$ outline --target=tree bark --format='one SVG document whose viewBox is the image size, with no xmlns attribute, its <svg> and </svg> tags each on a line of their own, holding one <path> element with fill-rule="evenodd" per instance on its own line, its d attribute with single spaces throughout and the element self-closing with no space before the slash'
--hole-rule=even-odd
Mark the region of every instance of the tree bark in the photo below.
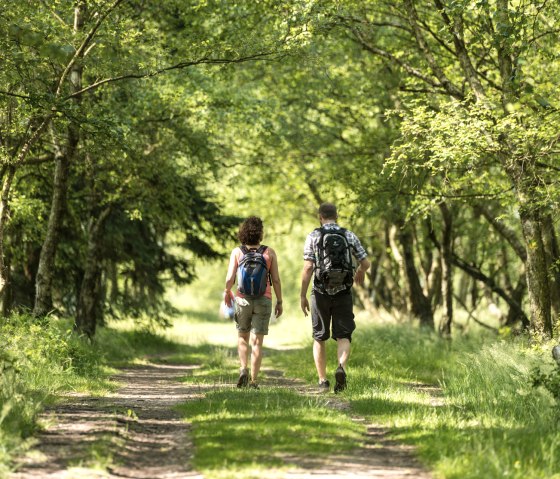
<svg viewBox="0 0 560 479">
<path fill-rule="evenodd" d="M 102 311 L 100 307 L 102 288 L 102 242 L 105 222 L 110 213 L 110 207 L 108 207 L 96 218 L 90 218 L 88 230 L 88 242 L 83 280 L 80 289 L 75 327 L 78 332 L 87 335 L 90 339 L 95 335 L 96 329 L 101 320 L 100 315 Z"/>
<path fill-rule="evenodd" d="M 79 125 L 72 121 L 68 127 L 67 143 L 63 152 L 59 147 L 55 154 L 55 168 L 53 186 L 53 193 L 47 229 L 41 252 L 36 281 L 36 294 L 33 314 L 38 317 L 47 315 L 53 308 L 52 299 L 52 290 L 56 253 L 60 239 L 60 234 L 64 213 L 66 209 L 69 167 L 76 154 L 80 138 Z M 82 86 L 82 68 L 79 61 L 75 61 L 69 69 L 71 91 L 80 91 Z M 83 27 L 84 21 L 83 16 L 85 6 L 83 2 L 78 2 L 74 11 L 74 35 L 78 34 Z M 53 139 L 56 148 L 57 141 L 53 130 Z M 79 97 L 73 101 L 80 102 Z M 60 84 L 58 93 L 60 93 Z"/>
<path fill-rule="evenodd" d="M 525 315 L 520 316 L 518 309 L 510 306 L 504 325 L 510 327 L 515 325 L 519 322 L 522 322 L 523 328 L 528 329 L 530 325 L 528 319 Z M 526 275 L 522 274 L 519 278 L 517 286 L 509 293 L 513 301 L 518 304 L 522 304 L 523 298 L 525 295 L 527 287 L 526 279 Z"/>
<path fill-rule="evenodd" d="M 36 279 L 36 293 L 33 314 L 38 317 L 47 315 L 53 308 L 52 299 L 52 286 L 54 275 L 54 267 L 57 245 L 58 247 L 61 226 L 64 212 L 66 207 L 67 184 L 69 165 L 68 157 L 63 154 L 56 159 L 54 176 L 53 193 L 49 218 L 47 226 L 47 230 L 41 251 Z"/>
<path fill-rule="evenodd" d="M 400 243 L 403 249 L 403 258 L 406 277 L 408 281 L 410 302 L 411 306 L 411 311 L 414 317 L 418 318 L 421 326 L 434 330 L 434 322 L 433 313 L 429 299 L 424 295 L 422 287 L 414 260 L 414 251 L 413 236 L 409 226 L 402 224 L 399 232 L 398 237 Z"/>
<path fill-rule="evenodd" d="M 551 303 L 554 320 L 553 323 L 557 322 L 560 316 L 560 266 L 559 262 L 560 258 L 560 254 L 556 232 L 555 232 L 553 220 L 550 214 L 545 214 L 543 220 L 543 235 L 544 245 L 547 257 L 547 263 L 549 274 L 551 297 Z"/>
<path fill-rule="evenodd" d="M 399 300 L 399 305 L 407 315 L 411 309 L 410 300 L 410 289 L 406 272 L 406 267 L 404 258 L 399 249 L 397 243 L 399 234 L 397 225 L 391 225 L 386 233 L 392 256 L 398 267 L 398 284 L 394 285 L 399 289 L 393 288 L 393 293 L 396 293 Z"/>
<path fill-rule="evenodd" d="M 442 216 L 444 225 L 441 245 L 442 263 L 442 294 L 444 302 L 444 312 L 440 326 L 440 334 L 445 337 L 450 337 L 451 333 L 453 318 L 453 269 L 452 265 L 453 243 L 452 231 L 453 221 L 451 212 L 445 203 L 440 203 L 440 209 Z"/>
<path fill-rule="evenodd" d="M 6 287 L 8 283 L 7 271 L 5 253 L 5 228 L 8 218 L 9 202 L 9 198 L 11 187 L 15 174 L 16 169 L 12 164 L 8 169 L 7 173 L 4 179 L 0 200 L 0 296 L 3 296 Z"/>
<path fill-rule="evenodd" d="M 13 285 L 11 279 L 11 259 L 10 254 L 6 254 L 5 263 L 4 268 L 5 268 L 3 276 L 4 276 L 6 281 L 2 296 L 2 316 L 7 318 L 12 311 L 13 305 L 13 292 L 14 294 Z"/>
<path fill-rule="evenodd" d="M 545 246 L 542 233 L 543 226 L 540 211 L 532 205 L 520 208 L 520 216 L 523 233 L 527 247 L 527 257 L 526 270 L 531 316 L 531 328 L 535 334 L 551 338 L 553 334 L 551 312 L 551 299 L 547 260 Z"/>
</svg>

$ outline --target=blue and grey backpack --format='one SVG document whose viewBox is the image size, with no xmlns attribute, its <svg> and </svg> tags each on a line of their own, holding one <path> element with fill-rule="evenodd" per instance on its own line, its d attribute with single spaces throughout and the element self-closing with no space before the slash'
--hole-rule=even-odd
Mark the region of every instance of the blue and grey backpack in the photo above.
<svg viewBox="0 0 560 479">
<path fill-rule="evenodd" d="M 269 273 L 266 261 L 263 254 L 268 247 L 262 244 L 258 249 L 249 249 L 245 246 L 241 244 L 240 248 L 243 254 L 238 266 L 237 277 L 238 291 L 246 297 L 253 299 L 263 296 L 266 290 L 269 279 Z"/>
</svg>

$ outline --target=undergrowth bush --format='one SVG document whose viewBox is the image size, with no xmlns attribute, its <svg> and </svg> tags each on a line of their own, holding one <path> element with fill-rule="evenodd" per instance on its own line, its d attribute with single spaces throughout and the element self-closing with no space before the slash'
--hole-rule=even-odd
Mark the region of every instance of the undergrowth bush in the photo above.
<svg viewBox="0 0 560 479">
<path fill-rule="evenodd" d="M 109 381 L 111 371 L 108 366 L 131 361 L 146 355 L 175 352 L 179 346 L 153 331 L 146 329 L 134 329 L 134 324 L 129 328 L 100 328 L 93 342 L 75 334 L 72 321 L 53 317 L 38 319 L 28 314 L 13 314 L 0 323 L 0 406 L 0 478 L 7 474 L 9 459 L 26 447 L 26 439 L 35 431 L 37 414 L 58 396 L 69 391 L 101 394 L 116 386 Z"/>
<path fill-rule="evenodd" d="M 39 321 L 28 314 L 16 314 L 4 319 L 0 327 L 0 343 L 3 348 L 0 355 L 0 475 L 5 473 L 7 459 L 22 444 L 22 440 L 33 432 L 35 425 L 35 417 L 45 403 L 50 401 L 54 394 L 62 390 L 75 390 L 83 388 L 87 382 L 101 373 L 101 360 L 97 350 L 75 335 L 68 324 L 55 319 Z"/>
</svg>

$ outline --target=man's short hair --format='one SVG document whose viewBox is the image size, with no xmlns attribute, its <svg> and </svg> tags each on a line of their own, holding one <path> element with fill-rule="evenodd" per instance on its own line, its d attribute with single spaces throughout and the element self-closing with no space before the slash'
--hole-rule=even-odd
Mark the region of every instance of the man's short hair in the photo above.
<svg viewBox="0 0 560 479">
<path fill-rule="evenodd" d="M 335 205 L 331 203 L 324 203 L 320 205 L 318 212 L 321 217 L 325 219 L 334 220 L 332 219 L 337 219 L 338 214 L 337 213 L 337 209 Z"/>
</svg>

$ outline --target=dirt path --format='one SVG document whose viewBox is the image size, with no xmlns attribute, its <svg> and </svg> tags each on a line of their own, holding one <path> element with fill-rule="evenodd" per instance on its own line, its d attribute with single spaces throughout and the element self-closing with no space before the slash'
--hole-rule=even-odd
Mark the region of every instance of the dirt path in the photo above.
<svg viewBox="0 0 560 479">
<path fill-rule="evenodd" d="M 413 447 L 398 443 L 388 438 L 390 430 L 384 427 L 367 423 L 364 417 L 352 416 L 353 421 L 365 424 L 366 430 L 363 446 L 344 454 L 318 458 L 292 458 L 289 463 L 295 463 L 299 465 L 298 469 L 290 471 L 285 475 L 285 479 L 335 479 L 352 478 L 356 479 L 365 478 L 392 479 L 430 479 L 431 475 L 424 469 L 415 457 Z M 326 394 L 318 391 L 318 389 L 300 381 L 283 377 L 282 371 L 265 371 L 272 382 L 281 387 L 288 387 L 298 390 L 301 394 L 310 395 Z M 337 409 L 349 411 L 351 405 L 340 396 L 329 394 L 328 406 Z M 434 405 L 439 401 L 435 400 Z"/>
<path fill-rule="evenodd" d="M 180 378 L 191 373 L 195 366 L 150 365 L 123 369 L 116 378 L 123 386 L 117 393 L 101 398 L 74 396 L 45 414 L 53 417 L 53 424 L 39 435 L 37 447 L 23 460 L 17 473 L 11 474 L 10 479 L 78 479 L 115 478 L 160 479 L 203 478 L 189 467 L 193 444 L 189 440 L 189 426 L 172 407 L 176 404 L 203 396 L 212 386 L 189 385 L 179 382 Z M 414 457 L 412 448 L 390 441 L 387 437 L 388 429 L 367 424 L 363 447 L 346 454 L 312 459 L 300 457 L 286 458 L 289 463 L 298 465 L 297 469 L 292 469 L 281 476 L 288 479 L 337 478 L 382 478 L 386 479 L 409 478 L 429 479 L 430 475 L 424 471 Z M 299 381 L 284 378 L 279 371 L 268 370 L 263 385 L 293 388 L 306 395 L 318 394 L 315 389 Z M 330 395 L 329 406 L 340 409 L 348 409 L 348 404 L 339 396 Z M 354 417 L 355 421 L 364 422 L 364 418 Z M 92 466 L 97 460 L 99 468 L 95 470 Z"/>
<path fill-rule="evenodd" d="M 85 397 L 72 397 L 47 413 L 55 419 L 55 423 L 39 435 L 37 448 L 25 458 L 18 472 L 12 475 L 11 479 L 62 478 L 66 479 L 95 478 L 173 479 L 203 477 L 189 468 L 192 446 L 188 439 L 189 425 L 181 420 L 180 414 L 173 409 L 174 405 L 205 394 L 200 387 L 182 384 L 179 379 L 190 373 L 193 366 L 152 365 L 124 369 L 115 377 L 123 386 L 118 392 L 105 398 Z M 88 466 L 101 459 L 100 467 L 105 466 L 109 472 L 97 471 Z M 110 456 L 110 462 L 106 462 L 105 456 Z"/>
</svg>

